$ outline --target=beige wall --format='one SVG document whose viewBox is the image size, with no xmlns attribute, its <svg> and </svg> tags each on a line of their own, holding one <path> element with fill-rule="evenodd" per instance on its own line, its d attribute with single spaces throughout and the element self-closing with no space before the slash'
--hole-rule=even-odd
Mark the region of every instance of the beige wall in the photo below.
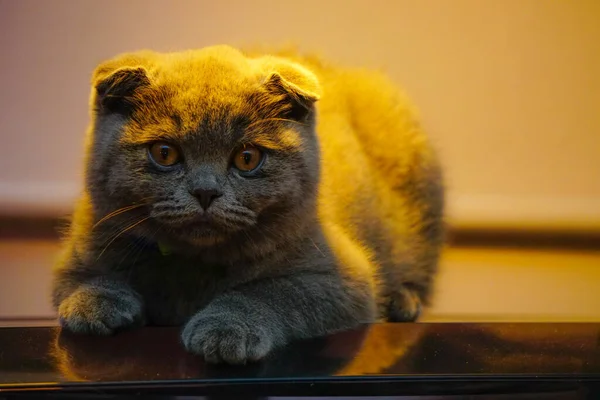
<svg viewBox="0 0 600 400">
<path fill-rule="evenodd" d="M 144 48 L 173 50 L 219 43 L 283 42 L 289 39 L 348 63 L 384 67 L 416 100 L 424 121 L 445 161 L 450 191 L 450 215 L 456 224 L 508 224 L 521 223 L 600 228 L 600 0 L 478 0 L 262 1 L 238 1 L 0 0 L 0 135 L 3 151 L 0 160 L 0 209 L 7 211 L 50 212 L 67 209 L 79 187 L 82 137 L 87 121 L 88 78 L 96 63 L 119 52 Z"/>
</svg>

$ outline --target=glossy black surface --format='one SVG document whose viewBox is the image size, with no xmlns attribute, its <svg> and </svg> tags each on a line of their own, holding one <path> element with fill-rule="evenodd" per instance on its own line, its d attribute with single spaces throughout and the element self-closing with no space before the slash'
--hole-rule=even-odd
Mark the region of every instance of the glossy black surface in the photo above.
<svg viewBox="0 0 600 400">
<path fill-rule="evenodd" d="M 240 367 L 213 366 L 204 364 L 200 358 L 186 353 L 179 342 L 179 330 L 175 328 L 149 328 L 121 333 L 111 337 L 76 336 L 61 332 L 59 328 L 0 328 L 0 395 L 15 391 L 32 390 L 125 393 L 213 394 L 220 390 L 232 395 L 364 395 L 418 394 L 549 392 L 565 391 L 590 396 L 600 378 L 600 324 L 560 324 L 390 324 L 376 325 L 292 345 L 261 363 Z"/>
</svg>

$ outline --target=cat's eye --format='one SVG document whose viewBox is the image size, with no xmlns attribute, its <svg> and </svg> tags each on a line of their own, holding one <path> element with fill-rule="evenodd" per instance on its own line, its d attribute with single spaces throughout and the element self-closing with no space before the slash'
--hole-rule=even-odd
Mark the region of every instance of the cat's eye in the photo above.
<svg viewBox="0 0 600 400">
<path fill-rule="evenodd" d="M 164 167 L 168 167 L 177 164 L 180 160 L 180 154 L 177 148 L 169 143 L 163 142 L 156 142 L 151 144 L 149 150 L 149 154 L 153 161 L 159 165 Z"/>
<path fill-rule="evenodd" d="M 258 168 L 261 164 L 263 158 L 263 154 L 260 149 L 254 146 L 250 145 L 245 145 L 234 154 L 233 163 L 238 170 L 242 172 L 250 172 Z"/>
</svg>

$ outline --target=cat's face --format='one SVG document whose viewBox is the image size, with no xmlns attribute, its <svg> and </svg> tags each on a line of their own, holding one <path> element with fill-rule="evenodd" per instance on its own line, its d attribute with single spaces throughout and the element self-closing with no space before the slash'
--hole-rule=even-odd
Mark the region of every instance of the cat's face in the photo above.
<svg viewBox="0 0 600 400">
<path fill-rule="evenodd" d="M 314 131 L 314 94 L 286 80 L 286 76 L 255 61 L 251 61 L 231 49 L 218 48 L 175 56 L 147 55 L 134 62 L 127 58 L 127 67 L 99 73 L 95 103 L 96 122 L 88 175 L 88 184 L 97 209 L 103 214 L 134 204 L 143 204 L 136 209 L 137 218 L 131 220 L 132 229 L 157 238 L 166 237 L 200 246 L 209 246 L 244 232 L 278 229 L 267 222 L 289 215 L 295 215 L 304 203 L 314 199 L 318 177 L 318 152 Z"/>
</svg>

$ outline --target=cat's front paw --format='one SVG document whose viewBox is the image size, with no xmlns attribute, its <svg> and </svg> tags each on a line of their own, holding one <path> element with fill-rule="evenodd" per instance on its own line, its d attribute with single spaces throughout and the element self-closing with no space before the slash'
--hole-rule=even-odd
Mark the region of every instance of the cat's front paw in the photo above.
<svg viewBox="0 0 600 400">
<path fill-rule="evenodd" d="M 182 341 L 187 350 L 195 354 L 203 355 L 207 362 L 216 363 L 241 364 L 260 360 L 272 350 L 274 342 L 271 332 L 258 324 L 253 324 L 237 315 L 226 312 L 211 314 L 199 312 L 186 325 L 182 334 Z"/>
<path fill-rule="evenodd" d="M 62 327 L 72 332 L 77 333 L 105 335 L 111 334 L 118 330 L 143 324 L 142 303 L 135 293 L 125 289 L 114 289 L 91 286 L 87 286 L 79 289 L 66 298 L 59 306 L 58 311 L 59 320 Z"/>
</svg>

